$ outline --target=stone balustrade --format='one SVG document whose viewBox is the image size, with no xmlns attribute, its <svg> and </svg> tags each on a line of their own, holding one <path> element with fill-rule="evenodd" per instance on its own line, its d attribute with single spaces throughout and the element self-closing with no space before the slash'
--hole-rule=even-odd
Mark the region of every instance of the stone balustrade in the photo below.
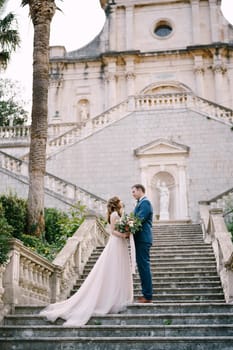
<svg viewBox="0 0 233 350">
<path fill-rule="evenodd" d="M 10 141 L 15 142 L 16 140 L 19 141 L 29 142 L 30 140 L 30 125 L 17 125 L 15 126 L 6 126 L 0 127 L 0 137 L 1 143 L 5 143 Z M 77 126 L 77 123 L 57 123 L 55 124 L 49 124 L 48 127 L 48 135 L 49 139 L 57 137 L 60 135 Z"/>
<path fill-rule="evenodd" d="M 226 203 L 232 196 L 233 189 L 230 189 L 222 194 L 208 201 L 203 201 L 199 202 L 200 208 L 200 214 L 203 232 L 204 241 L 207 243 L 211 243 L 213 248 L 216 260 L 218 274 L 219 274 L 223 288 L 226 301 L 232 303 L 233 301 L 233 245 L 230 232 L 228 232 L 224 218 L 224 211 L 226 211 Z"/>
<path fill-rule="evenodd" d="M 88 259 L 93 250 L 99 245 L 105 245 L 108 238 L 108 234 L 94 216 L 87 218 L 72 237 L 68 239 L 66 244 L 52 263 L 37 254 L 30 249 L 24 246 L 21 241 L 12 238 L 8 264 L 7 262 L 6 266 L 0 266 L 0 320 L 16 305 L 45 305 L 49 303 L 64 300 L 70 293 L 76 280 L 79 278 Z"/>
<path fill-rule="evenodd" d="M 78 141 L 107 126 L 123 118 L 133 111 L 145 111 L 161 109 L 177 109 L 186 108 L 204 114 L 208 118 L 217 120 L 232 125 L 233 123 L 233 112 L 232 110 L 216 104 L 197 96 L 189 92 L 185 92 L 181 93 L 160 94 L 152 95 L 141 95 L 131 96 L 126 100 L 83 124 L 68 131 L 64 134 L 49 142 L 48 149 L 48 153 L 50 153 L 62 146 Z"/>
<path fill-rule="evenodd" d="M 82 204 L 86 206 L 88 210 L 98 214 L 99 215 L 105 216 L 106 204 L 105 200 L 81 188 L 74 184 L 68 182 L 49 173 L 45 173 L 45 188 L 47 191 L 51 191 L 61 196 L 67 200 L 72 204 L 76 203 L 78 200 Z M 5 169 L 17 175 L 21 175 L 28 178 L 28 163 L 10 155 L 4 152 L 0 151 L 0 166 Z"/>
<path fill-rule="evenodd" d="M 5 144 L 11 142 L 24 142 L 29 143 L 30 139 L 30 126 L 28 125 L 20 125 L 16 126 L 10 126 L 0 127 L 0 142 L 1 144 Z"/>
<path fill-rule="evenodd" d="M 28 164 L 20 159 L 19 159 L 8 154 L 4 152 L 0 151 L 0 165 L 2 168 L 7 170 L 17 175 L 29 176 L 28 175 Z"/>
<path fill-rule="evenodd" d="M 139 95 L 131 96 L 126 100 L 95 117 L 81 124 L 73 123 L 50 124 L 48 128 L 48 134 L 49 140 L 47 150 L 50 157 L 52 153 L 60 148 L 78 141 L 107 126 L 123 118 L 133 111 L 145 111 L 161 109 L 177 109 L 186 108 L 205 115 L 208 118 L 218 120 L 232 126 L 233 124 L 233 111 L 229 109 L 199 97 L 190 92 L 182 92 L 178 93 L 173 93 L 150 95 Z M 26 126 L 21 129 L 18 127 L 11 127 L 3 128 L 0 132 L 2 140 L 8 140 L 12 139 L 12 143 L 18 137 L 25 137 L 26 134 L 29 139 L 30 127 Z M 29 154 L 26 154 L 23 159 L 26 160 Z"/>
</svg>

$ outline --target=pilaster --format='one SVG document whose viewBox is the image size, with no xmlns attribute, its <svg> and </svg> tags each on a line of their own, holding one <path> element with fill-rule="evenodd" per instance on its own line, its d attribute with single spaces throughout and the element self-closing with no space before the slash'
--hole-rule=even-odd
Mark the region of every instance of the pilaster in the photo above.
<svg viewBox="0 0 233 350">
<path fill-rule="evenodd" d="M 132 57 L 127 57 L 125 60 L 126 65 L 125 74 L 126 82 L 127 96 L 131 96 L 135 94 L 135 80 L 136 76 L 134 70 L 135 70 L 134 65 L 134 57 L 130 56 Z"/>
<path fill-rule="evenodd" d="M 111 8 L 109 16 L 109 50 L 111 51 L 115 51 L 116 49 L 116 40 L 117 30 L 116 13 L 116 7 L 112 5 Z"/>
<path fill-rule="evenodd" d="M 127 6 L 125 10 L 125 23 L 126 27 L 125 30 L 126 46 L 126 50 L 130 50 L 134 47 L 133 42 L 133 24 L 134 8 L 131 4 L 130 6 Z"/>
<path fill-rule="evenodd" d="M 220 41 L 219 32 L 219 26 L 217 12 L 218 11 L 217 2 L 216 0 L 209 0 L 210 16 L 210 23 L 211 29 L 210 27 L 211 33 L 211 38 L 212 42 L 216 42 Z"/>
<path fill-rule="evenodd" d="M 199 4 L 199 0 L 191 0 L 192 16 L 192 23 L 193 33 L 192 31 L 193 39 L 193 44 L 197 44 L 200 43 L 200 13 Z"/>
<path fill-rule="evenodd" d="M 215 100 L 218 104 L 222 104 L 226 97 L 225 94 L 224 89 L 225 83 L 224 79 L 224 75 L 226 71 L 226 68 L 224 64 L 220 58 L 219 57 L 215 58 L 217 57 L 214 58 L 214 63 L 213 67 L 215 83 Z"/>
<path fill-rule="evenodd" d="M 204 69 L 203 60 L 202 56 L 195 56 L 194 59 L 194 67 L 195 77 L 196 81 L 197 95 L 201 97 L 205 97 L 204 94 Z"/>
<path fill-rule="evenodd" d="M 117 104 L 117 95 L 116 84 L 117 80 L 116 67 L 116 59 L 114 58 L 107 58 L 107 69 L 105 73 L 106 89 L 107 108 L 109 108 Z"/>
</svg>

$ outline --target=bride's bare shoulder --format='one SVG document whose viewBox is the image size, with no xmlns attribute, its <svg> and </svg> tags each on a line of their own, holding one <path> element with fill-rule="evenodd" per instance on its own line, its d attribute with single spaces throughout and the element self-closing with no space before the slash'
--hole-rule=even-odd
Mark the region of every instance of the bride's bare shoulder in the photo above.
<svg viewBox="0 0 233 350">
<path fill-rule="evenodd" d="M 113 211 L 110 216 L 111 221 L 112 220 L 118 218 L 119 218 L 119 216 L 117 212 L 115 211 Z"/>
<path fill-rule="evenodd" d="M 118 211 L 113 211 L 110 216 L 112 216 L 110 217 L 119 216 L 117 212 Z"/>
</svg>

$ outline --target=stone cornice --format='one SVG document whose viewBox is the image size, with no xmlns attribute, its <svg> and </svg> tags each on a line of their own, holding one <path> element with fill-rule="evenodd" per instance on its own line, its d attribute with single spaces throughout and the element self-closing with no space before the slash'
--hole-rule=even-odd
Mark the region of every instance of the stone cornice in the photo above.
<svg viewBox="0 0 233 350">
<path fill-rule="evenodd" d="M 80 62 L 93 61 L 105 61 L 110 59 L 114 57 L 121 59 L 128 56 L 128 55 L 138 57 L 145 57 L 169 55 L 181 55 L 195 53 L 204 54 L 212 57 L 216 49 L 221 49 L 223 55 L 228 55 L 229 51 L 233 51 L 233 44 L 229 43 L 214 43 L 207 45 L 199 45 L 187 46 L 187 48 L 156 51 L 151 51 L 143 52 L 139 50 L 123 51 L 111 51 L 100 54 L 94 57 L 83 57 L 79 58 L 69 57 L 56 57 L 50 59 L 50 63 L 58 62 L 69 63 Z"/>
</svg>

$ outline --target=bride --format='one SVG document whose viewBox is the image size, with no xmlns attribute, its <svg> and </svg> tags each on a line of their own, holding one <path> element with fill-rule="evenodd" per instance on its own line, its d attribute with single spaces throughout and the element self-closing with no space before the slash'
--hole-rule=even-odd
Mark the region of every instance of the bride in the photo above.
<svg viewBox="0 0 233 350">
<path fill-rule="evenodd" d="M 111 232 L 109 240 L 106 246 L 85 281 L 76 293 L 68 299 L 64 301 L 51 304 L 41 311 L 40 315 L 44 316 L 51 321 L 55 321 L 58 317 L 66 320 L 63 326 L 81 326 L 87 323 L 91 316 L 96 315 L 104 315 L 108 313 L 116 313 L 123 310 L 127 304 L 133 303 L 133 285 L 132 270 L 128 246 L 128 234 L 119 232 L 115 230 L 115 223 L 120 220 L 123 208 L 121 200 L 116 196 L 108 200 L 107 207 L 108 223 L 110 224 Z"/>
</svg>

